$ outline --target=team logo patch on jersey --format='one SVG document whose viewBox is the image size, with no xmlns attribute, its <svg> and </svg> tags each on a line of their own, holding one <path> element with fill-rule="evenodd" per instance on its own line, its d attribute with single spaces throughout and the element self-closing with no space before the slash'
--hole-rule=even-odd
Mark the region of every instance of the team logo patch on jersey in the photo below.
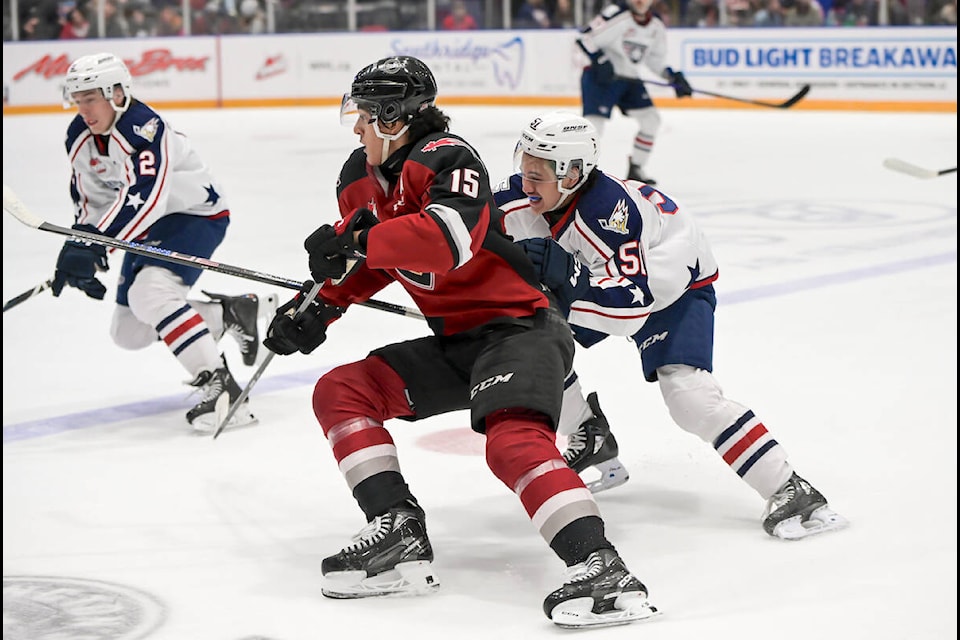
<svg viewBox="0 0 960 640">
<path fill-rule="evenodd" d="M 107 172 L 108 168 L 106 164 L 102 161 L 95 157 L 90 160 L 89 164 L 92 170 L 99 175 L 102 175 Z"/>
<path fill-rule="evenodd" d="M 637 64 L 641 62 L 644 56 L 647 46 L 643 44 L 629 41 L 624 38 L 623 47 L 625 53 L 632 63 Z"/>
<path fill-rule="evenodd" d="M 414 285 L 422 289 L 434 291 L 436 284 L 436 277 L 434 273 L 428 272 L 419 272 L 403 269 L 397 269 L 397 274 L 405 280 Z"/>
<path fill-rule="evenodd" d="M 612 213 L 606 220 L 600 218 L 599 223 L 604 230 L 613 232 L 618 234 L 625 235 L 629 234 L 628 221 L 629 217 L 627 205 L 624 200 L 619 200 Z"/>
<path fill-rule="evenodd" d="M 437 140 L 426 143 L 421 150 L 423 152 L 430 152 L 445 146 L 460 146 L 467 147 L 467 144 L 463 141 L 456 138 L 448 137 L 446 138 L 441 138 Z"/>
<path fill-rule="evenodd" d="M 142 126 L 134 125 L 133 128 L 134 133 L 152 143 L 158 132 L 160 123 L 159 118 L 155 117 L 152 118 Z"/>
</svg>

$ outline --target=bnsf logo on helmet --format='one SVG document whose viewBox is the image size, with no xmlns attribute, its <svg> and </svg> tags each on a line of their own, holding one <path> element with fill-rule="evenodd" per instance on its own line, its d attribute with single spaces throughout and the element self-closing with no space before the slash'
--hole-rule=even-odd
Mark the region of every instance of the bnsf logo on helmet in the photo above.
<svg viewBox="0 0 960 640">
<path fill-rule="evenodd" d="M 380 67 L 381 70 L 387 73 L 396 73 L 404 69 L 405 66 L 403 61 L 398 58 L 392 58 L 383 62 Z"/>
<path fill-rule="evenodd" d="M 578 131 L 582 130 L 587 129 L 587 126 L 581 124 L 579 125 L 568 125 L 563 127 L 562 130 L 563 132 Z"/>
</svg>

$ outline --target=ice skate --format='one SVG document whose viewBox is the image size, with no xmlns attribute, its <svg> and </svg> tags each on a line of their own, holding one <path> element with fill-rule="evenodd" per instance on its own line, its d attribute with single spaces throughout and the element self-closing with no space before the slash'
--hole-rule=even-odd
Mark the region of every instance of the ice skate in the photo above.
<svg viewBox="0 0 960 640">
<path fill-rule="evenodd" d="M 212 433 L 218 428 L 218 416 L 226 411 L 218 411 L 218 400 L 222 410 L 225 404 L 227 410 L 243 391 L 233 377 L 227 366 L 225 359 L 222 359 L 223 366 L 213 371 L 203 371 L 192 381 L 187 383 L 204 391 L 201 399 L 185 416 L 195 431 L 202 433 Z M 228 427 L 246 426 L 255 423 L 256 419 L 249 410 L 248 402 L 246 399 L 229 421 Z"/>
<path fill-rule="evenodd" d="M 848 521 L 830 508 L 825 497 L 804 479 L 794 473 L 790 478 L 769 500 L 763 516 L 763 528 L 769 535 L 786 540 L 796 540 L 820 533 L 840 529 L 848 525 Z"/>
<path fill-rule="evenodd" d="M 322 563 L 323 580 L 321 590 L 324 595 L 331 598 L 357 598 L 398 595 L 423 595 L 435 592 L 440 586 L 432 567 L 433 551 L 426 533 L 423 510 L 413 507 L 399 507 L 375 517 L 353 538 L 354 542 L 335 555 L 325 558 Z"/>
<path fill-rule="evenodd" d="M 223 310 L 223 318 L 224 332 L 233 336 L 238 342 L 244 365 L 251 366 L 255 363 L 260 343 L 258 327 L 259 308 L 260 304 L 257 294 L 247 294 L 239 296 L 229 296 L 202 291 L 213 300 L 220 302 Z"/>
<path fill-rule="evenodd" d="M 562 454 L 569 467 L 579 473 L 593 466 L 600 474 L 600 478 L 585 483 L 593 494 L 622 485 L 629 479 L 629 473 L 617 458 L 619 452 L 617 442 L 599 405 L 596 392 L 592 392 L 587 397 L 587 401 L 593 413 L 593 417 L 579 426 L 577 430 L 568 437 L 567 448 Z"/>
<path fill-rule="evenodd" d="M 631 162 L 629 166 L 628 172 L 626 180 L 633 180 L 640 181 L 652 186 L 657 184 L 657 181 L 651 177 L 643 173 L 640 165 Z"/>
<path fill-rule="evenodd" d="M 556 624 L 565 628 L 599 627 L 625 624 L 650 618 L 658 614 L 658 609 L 647 601 L 647 588 L 626 568 L 616 551 L 609 549 L 601 549 L 590 554 L 584 562 L 567 568 L 567 581 L 558 589 L 547 596 L 543 605 L 545 614 Z"/>
</svg>

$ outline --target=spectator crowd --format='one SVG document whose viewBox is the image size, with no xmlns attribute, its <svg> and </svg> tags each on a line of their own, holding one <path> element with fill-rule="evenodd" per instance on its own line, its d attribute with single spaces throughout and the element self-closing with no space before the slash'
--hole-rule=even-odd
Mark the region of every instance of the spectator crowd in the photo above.
<svg viewBox="0 0 960 640">
<path fill-rule="evenodd" d="M 4 0 L 4 40 L 37 40 L 132 37 L 287 32 L 341 31 L 347 29 L 346 0 L 189 0 L 185 3 L 172 0 L 22 0 L 17 4 Z M 956 25 L 956 0 L 656 0 L 654 8 L 667 26 L 697 28 L 732 27 L 879 26 Z M 509 26 L 516 29 L 579 28 L 572 0 L 513 0 L 509 21 L 502 14 L 503 3 L 498 0 L 434 0 L 436 30 L 468 30 Z M 429 29 L 427 0 L 356 0 L 356 24 L 359 30 L 372 31 Z M 606 5 L 606 0 L 585 0 L 581 20 L 588 20 Z M 20 16 L 10 14 L 15 6 Z"/>
</svg>

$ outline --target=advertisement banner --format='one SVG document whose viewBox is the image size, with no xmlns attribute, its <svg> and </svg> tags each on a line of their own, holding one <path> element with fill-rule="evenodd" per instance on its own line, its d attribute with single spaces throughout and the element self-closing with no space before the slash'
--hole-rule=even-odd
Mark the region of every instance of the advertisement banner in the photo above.
<svg viewBox="0 0 960 640">
<path fill-rule="evenodd" d="M 21 106 L 29 109 L 48 110 L 62 107 L 63 79 L 72 61 L 81 56 L 107 51 L 121 57 L 130 69 L 136 96 L 149 103 L 179 103 L 183 106 L 217 106 L 219 98 L 217 41 L 212 37 L 191 37 L 187 38 L 164 38 L 99 41 L 95 40 L 68 40 L 4 43 L 3 62 L 4 106 Z"/>
<path fill-rule="evenodd" d="M 578 97 L 580 67 L 576 60 L 574 39 L 570 33 L 553 31 L 462 31 L 458 32 L 401 32 L 391 33 L 260 36 L 256 38 L 224 38 L 221 49 L 224 60 L 231 61 L 223 67 L 223 89 L 225 102 L 259 100 L 265 97 L 322 100 L 338 99 L 348 89 L 354 74 L 367 64 L 391 55 L 410 55 L 422 59 L 433 71 L 444 98 L 499 98 L 507 101 L 511 97 L 537 98 Z"/>
<path fill-rule="evenodd" d="M 465 104 L 532 104 L 575 106 L 580 104 L 579 79 L 583 61 L 575 42 L 576 30 L 456 31 L 210 36 L 113 40 L 68 40 L 3 43 L 4 114 L 60 110 L 62 79 L 72 59 L 107 49 L 123 58 L 131 68 L 136 96 L 158 107 L 199 107 L 337 105 L 355 73 L 367 64 L 389 55 L 413 55 L 427 62 L 436 76 L 443 102 Z M 784 100 L 804 85 L 811 85 L 810 94 L 794 108 L 957 111 L 957 27 L 901 27 L 893 28 L 669 29 L 669 65 L 682 70 L 697 92 L 693 99 L 677 100 L 671 88 L 648 84 L 648 90 L 659 106 L 736 108 L 737 102 L 707 98 L 708 92 L 754 99 Z M 646 69 L 644 76 L 656 82 L 664 82 Z"/>
<path fill-rule="evenodd" d="M 949 101 L 955 104 L 957 99 L 957 31 L 955 27 L 899 27 L 895 28 L 751 29 L 747 35 L 741 30 L 671 30 L 671 51 L 691 84 L 699 88 L 725 92 L 746 91 L 758 97 L 780 96 L 787 90 L 803 84 L 811 84 L 811 96 L 818 100 L 859 101 Z"/>
</svg>

